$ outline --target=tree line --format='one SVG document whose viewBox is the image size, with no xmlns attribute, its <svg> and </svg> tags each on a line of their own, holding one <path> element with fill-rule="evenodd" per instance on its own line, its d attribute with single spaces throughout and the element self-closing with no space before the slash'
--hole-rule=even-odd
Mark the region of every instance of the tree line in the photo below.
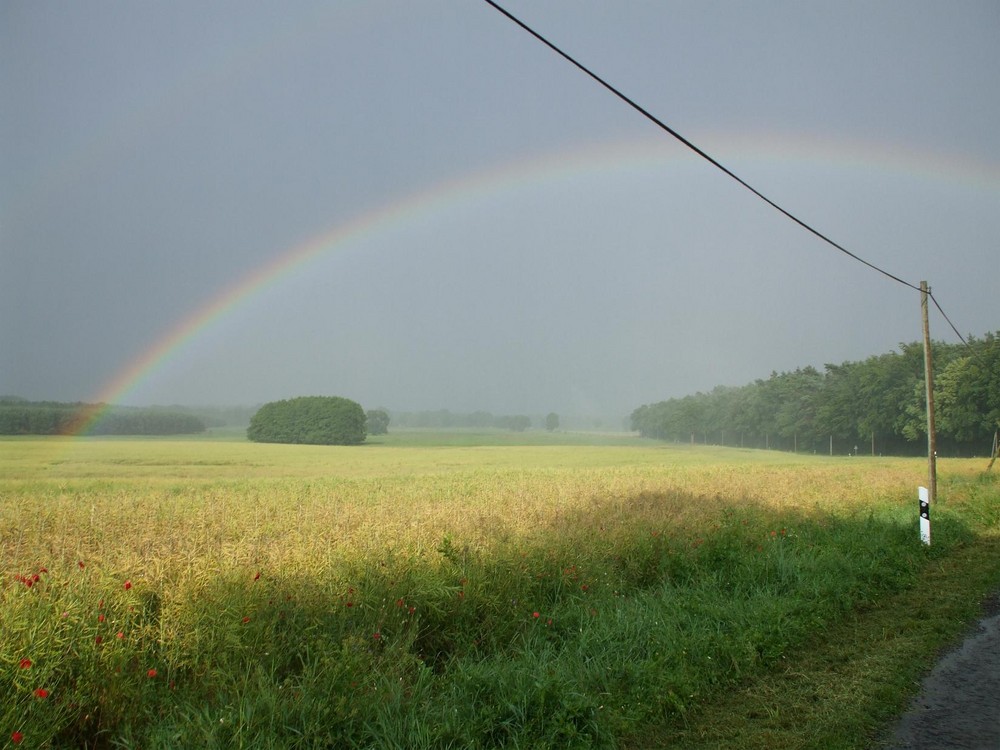
<svg viewBox="0 0 1000 750">
<path fill-rule="evenodd" d="M 71 403 L 48 401 L 35 402 L 13 397 L 2 397 L 0 401 L 0 435 L 47 435 L 74 434 L 86 424 L 86 434 L 99 435 L 167 435 L 200 433 L 206 430 L 205 422 L 192 414 L 161 408 L 112 407 L 108 410 L 103 404 Z"/>
<path fill-rule="evenodd" d="M 640 406 L 631 413 L 631 428 L 648 437 L 664 440 L 808 452 L 895 454 L 917 454 L 926 449 L 926 404 L 923 345 L 919 342 L 900 344 L 899 351 L 873 356 L 861 361 L 827 364 L 822 372 L 811 366 L 779 373 L 740 387 L 717 387 L 711 391 Z M 982 455 L 989 452 L 1000 423 L 1000 332 L 968 338 L 968 345 L 932 342 L 938 452 L 942 455 Z"/>
<path fill-rule="evenodd" d="M 469 413 L 459 413 L 444 409 L 439 410 L 411 412 L 394 412 L 392 416 L 393 424 L 403 428 L 438 429 L 448 429 L 452 428 L 503 429 L 521 432 L 532 427 L 532 419 L 526 415 L 495 415 L 486 411 L 477 411 Z"/>
</svg>

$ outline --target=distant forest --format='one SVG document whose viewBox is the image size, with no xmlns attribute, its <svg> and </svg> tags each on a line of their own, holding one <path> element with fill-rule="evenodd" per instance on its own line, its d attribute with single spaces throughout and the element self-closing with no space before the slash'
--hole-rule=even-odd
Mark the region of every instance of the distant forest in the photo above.
<svg viewBox="0 0 1000 750">
<path fill-rule="evenodd" d="M 631 427 L 645 436 L 664 440 L 823 453 L 917 454 L 926 450 L 926 405 L 923 344 L 918 342 L 900 345 L 900 351 L 871 357 L 863 361 L 826 365 L 823 373 L 812 367 L 777 373 L 741 387 L 717 387 L 712 391 L 641 406 L 631 413 Z M 938 455 L 988 456 L 1000 423 L 1000 331 L 980 338 L 969 337 L 969 345 L 932 342 Z"/>
<path fill-rule="evenodd" d="M 98 404 L 51 402 L 34 402 L 14 397 L 1 397 L 0 402 L 0 435 L 46 435 L 73 434 L 104 407 Z M 206 430 L 205 421 L 194 414 L 170 407 L 154 407 L 140 408 L 115 406 L 111 408 L 86 429 L 86 434 L 97 435 L 168 435 L 201 433 Z"/>
<path fill-rule="evenodd" d="M 435 429 L 468 428 L 492 428 L 519 431 L 524 431 L 532 426 L 532 419 L 526 415 L 497 415 L 484 411 L 477 411 L 469 413 L 457 413 L 444 409 L 431 411 L 409 412 L 393 412 L 391 416 L 393 425 L 400 428 Z"/>
</svg>

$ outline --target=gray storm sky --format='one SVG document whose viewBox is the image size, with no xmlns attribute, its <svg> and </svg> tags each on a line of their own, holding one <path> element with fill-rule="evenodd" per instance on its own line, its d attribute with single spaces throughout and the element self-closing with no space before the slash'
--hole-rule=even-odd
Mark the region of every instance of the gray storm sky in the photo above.
<svg viewBox="0 0 1000 750">
<path fill-rule="evenodd" d="M 643 403 L 768 376 L 770 371 L 864 358 L 920 337 L 919 295 L 852 261 L 783 218 L 481 2 L 9 2 L 0 5 L 0 393 L 36 399 L 90 400 L 111 395 L 123 403 L 249 404 L 308 394 L 344 395 L 370 407 L 623 415 Z M 857 254 L 914 284 L 925 278 L 962 334 L 1000 329 L 1000 4 L 994 2 L 508 2 L 505 6 L 782 205 Z M 252 291 L 216 316 L 204 311 L 294 250 L 360 220 L 365 228 Z M 163 343 L 199 314 L 204 321 L 168 348 Z M 957 341 L 938 315 L 931 322 L 935 338 Z"/>
</svg>

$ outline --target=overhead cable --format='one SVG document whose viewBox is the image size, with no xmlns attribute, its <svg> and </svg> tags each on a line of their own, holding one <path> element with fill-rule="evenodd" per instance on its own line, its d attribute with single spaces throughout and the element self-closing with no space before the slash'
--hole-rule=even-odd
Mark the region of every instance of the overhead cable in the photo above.
<svg viewBox="0 0 1000 750">
<path fill-rule="evenodd" d="M 929 289 L 928 290 L 928 296 L 948 324 L 959 339 L 981 365 L 988 368 L 986 361 L 981 357 L 979 353 L 964 337 L 950 319 Z"/>
<path fill-rule="evenodd" d="M 489 5 L 562 57 L 677 140 L 785 216 L 803 228 L 842 253 L 898 283 L 920 292 L 920 287 L 904 280 L 897 276 L 860 257 L 834 241 L 769 198 L 674 129 L 605 80 L 492 0 L 483 0 Z"/>
</svg>

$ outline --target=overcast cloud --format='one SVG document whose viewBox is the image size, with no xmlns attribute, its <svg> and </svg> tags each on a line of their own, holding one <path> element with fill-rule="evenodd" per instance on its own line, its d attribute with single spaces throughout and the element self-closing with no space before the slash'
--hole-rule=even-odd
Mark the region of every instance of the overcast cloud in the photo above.
<svg viewBox="0 0 1000 750">
<path fill-rule="evenodd" d="M 640 404 L 765 377 L 774 370 L 866 358 L 920 337 L 919 295 L 831 249 L 722 175 L 482 2 L 10 2 L 0 8 L 0 393 L 35 399 L 94 400 L 185 320 L 302 244 L 378 211 L 381 220 L 256 291 L 188 337 L 115 396 L 130 404 L 251 404 L 299 395 L 343 395 L 372 408 L 624 415 Z M 1000 330 L 1000 44 L 1000 6 L 995 2 L 511 2 L 508 8 L 771 197 L 852 251 L 913 284 L 925 279 L 962 334 Z M 943 318 L 934 317 L 934 337 L 955 341 Z M 414 196 L 425 196 L 409 214 L 391 209 Z"/>
</svg>

